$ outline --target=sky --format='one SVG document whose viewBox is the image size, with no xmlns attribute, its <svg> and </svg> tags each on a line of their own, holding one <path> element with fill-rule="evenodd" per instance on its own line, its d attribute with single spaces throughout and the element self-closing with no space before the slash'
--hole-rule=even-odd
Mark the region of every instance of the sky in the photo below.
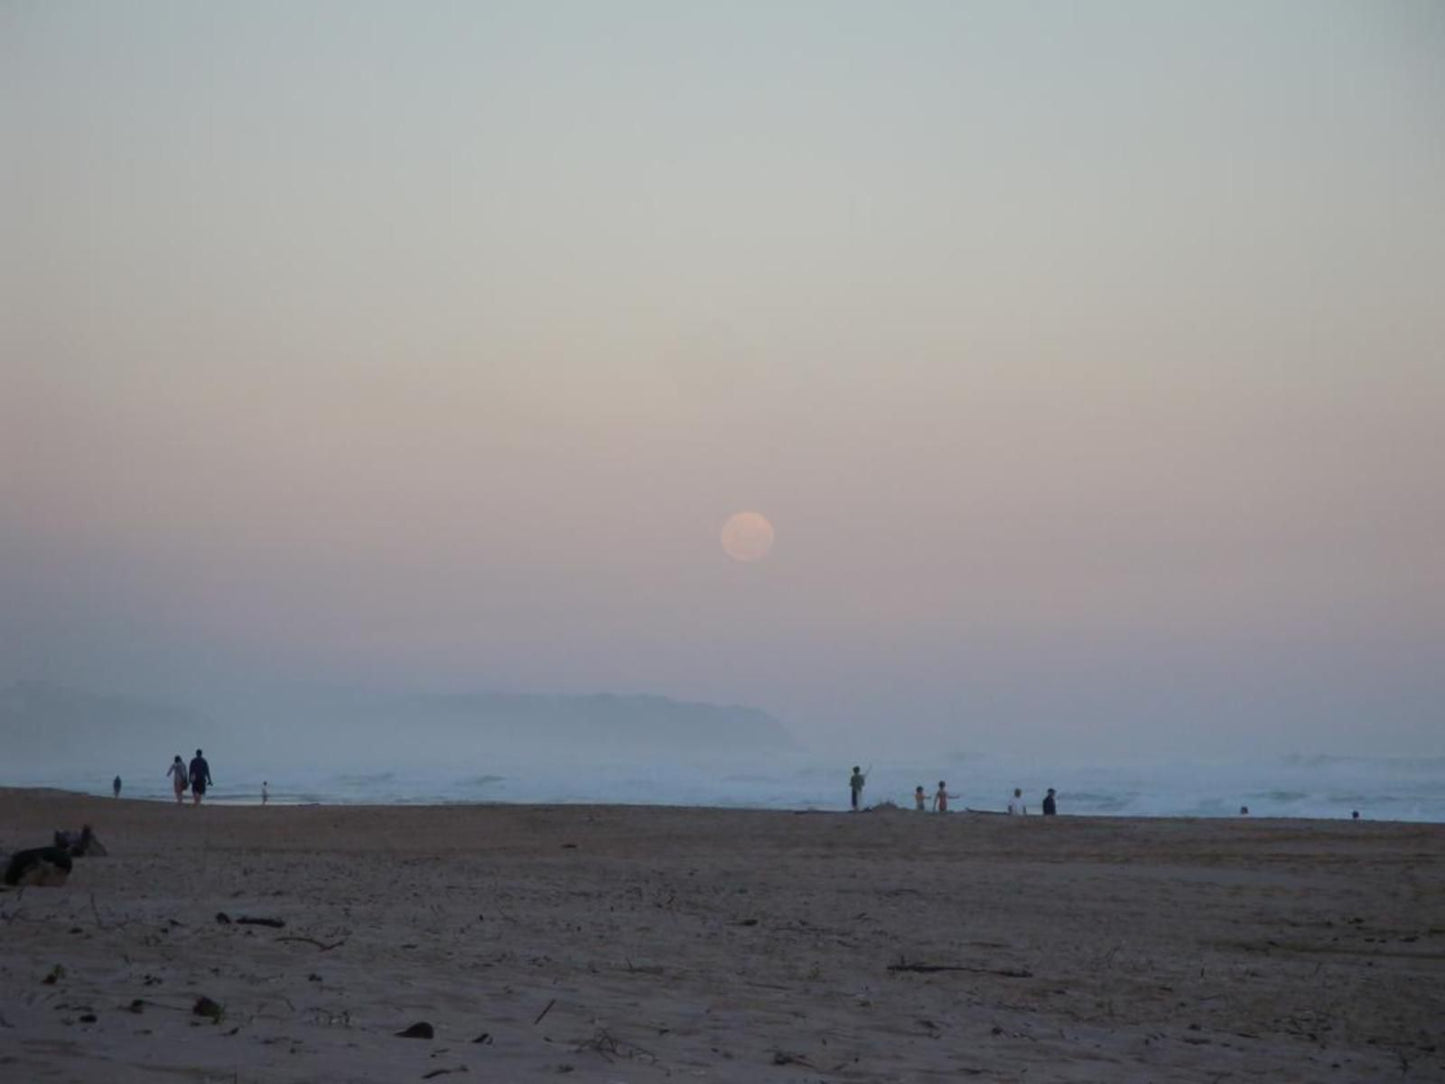
<svg viewBox="0 0 1445 1084">
<path fill-rule="evenodd" d="M 804 742 L 859 751 L 916 747 L 1049 754 L 1445 753 L 1445 6 L 1426 2 L 1038 3 L 74 3 L 0 3 L 0 682 L 31 680 L 201 704 L 287 682 L 376 689 L 650 693 L 767 709 Z M 721 549 L 722 523 L 741 510 L 766 515 L 776 539 L 764 559 L 739 563 Z"/>
</svg>

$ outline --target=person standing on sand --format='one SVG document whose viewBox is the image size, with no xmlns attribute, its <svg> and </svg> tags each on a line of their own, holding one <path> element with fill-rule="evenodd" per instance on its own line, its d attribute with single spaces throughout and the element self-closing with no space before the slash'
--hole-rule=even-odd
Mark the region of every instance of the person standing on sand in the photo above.
<svg viewBox="0 0 1445 1084">
<path fill-rule="evenodd" d="M 167 775 L 172 778 L 175 799 L 177 804 L 182 804 L 184 794 L 187 788 L 187 767 L 178 753 L 169 767 Z"/>
<path fill-rule="evenodd" d="M 1022 798 L 1020 788 L 1015 788 L 1013 794 L 1008 803 L 1008 814 L 1020 816 L 1027 814 L 1026 806 Z"/>
<path fill-rule="evenodd" d="M 120 776 L 116 775 L 113 781 L 113 795 L 117 800 L 120 795 L 122 787 L 122 780 Z"/>
<path fill-rule="evenodd" d="M 944 813 L 948 812 L 948 799 L 958 797 L 950 794 L 947 790 L 945 781 L 940 780 L 933 801 L 934 812 Z"/>
<path fill-rule="evenodd" d="M 1057 811 L 1056 807 L 1055 788 L 1049 787 L 1042 803 L 1042 811 L 1043 815 L 1048 816 L 1056 815 Z"/>
<path fill-rule="evenodd" d="M 849 781 L 851 801 L 851 809 L 856 812 L 859 808 L 861 794 L 866 784 L 866 773 L 862 772 L 859 766 L 855 765 L 852 770 L 852 774 Z"/>
<path fill-rule="evenodd" d="M 208 763 L 203 755 L 202 750 L 198 748 L 195 756 L 191 761 L 189 767 L 189 779 L 193 796 L 193 804 L 199 806 L 208 786 L 212 784 Z"/>
<path fill-rule="evenodd" d="M 924 789 L 922 785 L 918 785 L 915 789 L 914 796 L 916 811 L 926 811 L 926 797 Z"/>
<path fill-rule="evenodd" d="M 269 795 L 269 782 L 263 780 L 261 792 L 261 803 L 264 807 L 268 803 Z"/>
</svg>

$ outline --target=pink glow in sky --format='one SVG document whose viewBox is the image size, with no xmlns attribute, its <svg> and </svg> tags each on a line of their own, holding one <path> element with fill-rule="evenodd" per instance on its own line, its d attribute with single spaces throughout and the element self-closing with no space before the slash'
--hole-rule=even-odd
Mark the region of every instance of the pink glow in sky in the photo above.
<svg viewBox="0 0 1445 1084">
<path fill-rule="evenodd" d="M 714 5 L 6 5 L 0 24 L 0 677 L 186 693 L 280 678 L 455 688 L 642 691 L 766 707 L 806 739 L 889 729 L 962 746 L 1445 750 L 1445 303 L 1445 18 L 1429 4 L 1159 5 L 1141 2 L 1064 9 L 1007 3 Z M 718 549 L 719 523 L 746 508 L 765 508 L 787 544 L 743 567 Z"/>
</svg>

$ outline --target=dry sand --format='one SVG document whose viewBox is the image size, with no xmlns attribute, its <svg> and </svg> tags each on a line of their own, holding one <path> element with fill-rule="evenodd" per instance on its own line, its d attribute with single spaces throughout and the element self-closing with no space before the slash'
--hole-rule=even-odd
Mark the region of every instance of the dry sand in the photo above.
<svg viewBox="0 0 1445 1084">
<path fill-rule="evenodd" d="M 7 1081 L 363 1081 L 451 1080 L 740 1081 L 1362 1081 L 1445 1080 L 1445 826 L 1369 823 L 1011 818 L 888 811 L 854 815 L 624 807 L 196 808 L 0 790 L 0 850 L 46 843 L 53 828 L 94 825 L 110 856 L 78 860 L 68 886 L 0 893 L 0 1079 Z M 218 922 L 217 914 L 282 919 L 284 928 Z M 224 1008 L 215 1022 L 191 1012 L 203 994 Z M 434 1025 L 433 1040 L 395 1036 L 418 1020 Z"/>
</svg>

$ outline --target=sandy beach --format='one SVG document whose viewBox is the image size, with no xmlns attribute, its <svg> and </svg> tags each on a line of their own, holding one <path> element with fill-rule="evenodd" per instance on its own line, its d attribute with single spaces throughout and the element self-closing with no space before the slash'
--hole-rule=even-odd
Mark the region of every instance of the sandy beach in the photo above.
<svg viewBox="0 0 1445 1084">
<path fill-rule="evenodd" d="M 1381 1081 L 1445 1078 L 1445 825 L 1251 820 L 1126 820 L 919 814 L 890 810 L 855 815 L 629 807 L 201 807 L 0 790 L 0 851 L 44 844 L 54 829 L 93 825 L 109 856 L 79 859 L 67 886 L 0 892 L 0 1078 L 16 1081 L 218 1081 L 595 1080 Z M 202 996 L 219 1005 L 219 1017 L 193 1012 Z M 425 1021 L 433 1038 L 396 1034 Z"/>
</svg>

